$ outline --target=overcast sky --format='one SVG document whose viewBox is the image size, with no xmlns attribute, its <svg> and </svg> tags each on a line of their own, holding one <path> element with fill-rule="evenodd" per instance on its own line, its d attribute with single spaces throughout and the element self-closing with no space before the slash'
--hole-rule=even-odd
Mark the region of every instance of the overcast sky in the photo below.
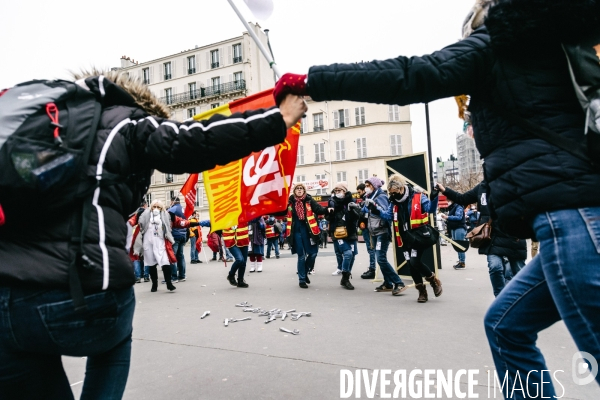
<svg viewBox="0 0 600 400">
<path fill-rule="evenodd" d="M 153 2 L 105 0 L 101 2 L 7 0 L 2 3 L 2 22 L 0 26 L 0 89 L 34 78 L 66 78 L 69 71 L 92 66 L 109 68 L 120 65 L 120 56 L 126 55 L 138 61 L 143 62 L 240 35 L 245 29 L 226 0 L 189 0 Z M 275 9 L 269 19 L 259 22 L 262 28 L 268 28 L 275 59 L 284 72 L 305 73 L 311 65 L 390 58 L 402 55 L 408 56 L 428 54 L 460 39 L 462 22 L 475 0 L 274 0 Z M 443 99 L 430 104 L 430 117 L 434 158 L 440 156 L 445 159 L 456 150 L 455 135 L 461 131 L 462 121 L 458 119 L 454 99 Z M 413 148 L 414 152 L 427 151 L 424 105 L 411 105 Z M 242 0 L 234 0 L 248 21 L 256 21 Z"/>
</svg>

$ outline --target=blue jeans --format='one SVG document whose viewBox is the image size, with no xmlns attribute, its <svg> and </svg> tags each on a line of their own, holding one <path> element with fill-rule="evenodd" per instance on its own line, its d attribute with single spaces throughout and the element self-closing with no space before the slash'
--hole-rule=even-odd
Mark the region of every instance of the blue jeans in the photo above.
<svg viewBox="0 0 600 400">
<path fill-rule="evenodd" d="M 364 229 L 362 232 L 362 235 L 366 245 L 367 251 L 369 255 L 369 269 L 374 271 L 376 267 L 375 258 L 375 254 L 374 245 L 372 249 L 371 246 L 371 238 L 368 229 Z"/>
<path fill-rule="evenodd" d="M 403 282 L 397 273 L 394 267 L 388 262 L 387 257 L 387 251 L 390 244 L 390 239 L 388 234 L 384 234 L 382 235 L 374 236 L 373 239 L 375 243 L 375 254 L 377 262 L 383 275 L 384 282 L 386 286 L 390 286 L 393 284 L 397 284 L 401 286 L 405 286 Z"/>
<path fill-rule="evenodd" d="M 522 378 L 531 371 L 529 382 L 530 393 L 535 393 L 537 384 L 543 388 L 544 396 L 556 396 L 547 372 L 542 383 L 540 370 L 547 370 L 543 356 L 536 346 L 538 333 L 562 319 L 580 351 L 590 353 L 596 360 L 600 360 L 600 319 L 597 314 L 600 304 L 600 207 L 553 211 L 536 216 L 533 222 L 533 228 L 540 243 L 540 253 L 508 283 L 492 304 L 485 317 L 485 327 L 498 375 L 502 381 L 508 370 L 508 386 L 512 388 L 517 370 Z M 520 400 L 523 392 L 515 391 Z M 596 375 L 596 381 L 600 384 L 600 375 Z M 524 387 L 527 380 L 522 379 Z"/>
<path fill-rule="evenodd" d="M 61 290 L 18 289 L 0 286 L 0 397 L 24 399 L 73 399 L 73 395 L 61 361 L 61 355 L 80 357 L 88 356 L 81 399 L 121 399 L 125 389 L 130 365 L 132 324 L 135 305 L 135 298 L 133 288 L 106 291 L 84 297 L 89 310 L 81 313 L 74 312 L 70 292 Z"/>
<path fill-rule="evenodd" d="M 172 272 L 172 280 L 185 279 L 186 277 L 186 266 L 184 254 L 184 248 L 186 241 L 185 237 L 181 238 L 176 238 L 173 246 L 173 250 L 175 254 L 177 260 L 177 264 L 171 264 Z"/>
<path fill-rule="evenodd" d="M 150 266 L 145 265 L 144 268 L 144 277 L 145 279 L 149 279 L 149 272 Z"/>
<path fill-rule="evenodd" d="M 142 269 L 141 271 L 142 262 L 139 260 L 135 260 L 134 262 L 133 260 L 133 265 L 135 277 L 136 279 L 140 279 L 142 275 Z"/>
<path fill-rule="evenodd" d="M 338 263 L 338 269 L 340 269 L 344 272 L 351 272 L 354 263 L 355 257 L 358 254 L 357 249 L 357 241 L 353 241 L 333 238 L 334 248 Z"/>
<path fill-rule="evenodd" d="M 297 267 L 299 282 L 305 282 L 307 274 L 314 266 L 318 252 L 318 243 L 312 244 L 310 238 L 308 228 L 305 221 L 298 221 L 294 224 L 293 241 L 293 246 L 298 256 Z"/>
<path fill-rule="evenodd" d="M 195 236 L 190 238 L 191 247 L 190 250 L 190 261 L 198 261 L 198 252 L 196 249 L 197 236 L 196 238 Z"/>
<path fill-rule="evenodd" d="M 270 258 L 271 250 L 272 247 L 274 247 L 276 257 L 280 255 L 278 243 L 278 237 L 274 237 L 272 238 L 268 238 L 267 241 L 267 250 L 266 254 L 267 258 Z"/>
<path fill-rule="evenodd" d="M 234 246 L 230 248 L 230 250 L 232 255 L 235 260 L 232 265 L 229 274 L 233 276 L 238 271 L 238 282 L 243 282 L 243 277 L 245 272 L 247 259 L 248 255 L 248 247 L 240 247 Z"/>
<path fill-rule="evenodd" d="M 466 229 L 462 228 L 457 228 L 452 230 L 451 231 L 453 240 L 465 240 L 466 233 Z M 465 257 L 466 253 L 464 252 L 458 252 L 459 263 L 460 262 L 465 263 L 466 255 Z"/>
<path fill-rule="evenodd" d="M 500 292 L 505 286 L 524 266 L 524 260 L 509 260 L 504 257 L 495 255 L 488 255 L 487 257 L 490 280 L 492 284 L 494 296 L 498 296 Z"/>
</svg>

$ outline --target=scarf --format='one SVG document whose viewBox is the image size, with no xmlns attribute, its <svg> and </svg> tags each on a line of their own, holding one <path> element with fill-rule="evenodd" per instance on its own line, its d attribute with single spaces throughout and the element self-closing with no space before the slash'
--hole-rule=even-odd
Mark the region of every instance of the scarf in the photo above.
<svg viewBox="0 0 600 400">
<path fill-rule="evenodd" d="M 305 219 L 304 208 L 304 201 L 306 197 L 305 193 L 301 198 L 296 197 L 295 200 L 295 208 L 297 216 L 299 220 L 303 220 Z"/>
</svg>

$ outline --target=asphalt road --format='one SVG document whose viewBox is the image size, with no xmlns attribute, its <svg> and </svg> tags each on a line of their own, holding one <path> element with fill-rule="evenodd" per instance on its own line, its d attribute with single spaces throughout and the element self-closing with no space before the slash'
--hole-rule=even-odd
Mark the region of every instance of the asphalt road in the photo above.
<svg viewBox="0 0 600 400">
<path fill-rule="evenodd" d="M 415 369 L 479 370 L 478 383 L 472 390 L 482 398 L 495 398 L 488 394 L 487 373 L 495 369 L 483 327 L 483 317 L 493 298 L 485 257 L 477 255 L 475 249 L 468 252 L 466 270 L 456 271 L 451 268 L 458 258 L 451 247 L 442 247 L 442 269 L 438 272 L 445 292 L 437 299 L 429 288 L 429 303 L 417 304 L 417 290 L 410 288 L 401 296 L 374 292 L 375 283 L 359 278 L 367 267 L 368 258 L 364 245 L 360 244 L 352 282 L 356 289 L 350 292 L 339 285 L 340 276 L 331 276 L 336 264 L 332 246 L 319 252 L 310 289 L 299 289 L 295 272 L 296 258 L 285 249 L 280 259 L 265 259 L 264 272 L 247 274 L 247 290 L 228 285 L 224 263 L 212 262 L 187 265 L 187 281 L 177 284 L 177 290 L 171 293 L 161 284 L 157 293 L 150 293 L 150 283 L 137 284 L 135 288 L 137 303 L 134 322 L 132 360 L 124 399 L 340 399 L 340 371 L 363 369 L 369 374 L 382 369 L 411 371 Z M 545 356 L 550 371 L 564 370 L 558 377 L 564 388 L 564 399 L 599 399 L 600 390 L 594 382 L 585 386 L 575 385 L 571 379 L 572 357 L 577 350 L 564 325 L 558 323 L 540 334 L 538 344 Z M 264 324 L 265 319 L 234 306 L 245 300 L 255 307 L 311 312 L 312 316 L 293 321 L 287 319 Z M 64 357 L 63 361 L 76 398 L 81 392 L 85 371 L 85 359 Z M 223 325 L 224 318 L 241 318 L 250 316 L 252 320 Z M 280 332 L 279 327 L 300 330 L 297 336 Z M 467 391 L 467 381 L 463 375 L 460 387 Z M 199 319 L 206 310 L 212 312 L 206 319 Z M 374 398 L 381 398 L 378 386 Z M 367 398 L 364 387 L 360 396 Z M 189 261 L 189 244 L 185 250 Z"/>
</svg>

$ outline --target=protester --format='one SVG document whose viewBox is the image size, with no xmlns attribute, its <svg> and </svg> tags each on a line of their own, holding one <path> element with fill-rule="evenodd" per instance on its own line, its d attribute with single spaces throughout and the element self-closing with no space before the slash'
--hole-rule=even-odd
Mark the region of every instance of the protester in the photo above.
<svg viewBox="0 0 600 400">
<path fill-rule="evenodd" d="M 406 288 L 404 283 L 387 259 L 387 253 L 391 240 L 391 228 L 389 222 L 384 219 L 379 215 L 375 215 L 371 211 L 373 207 L 386 211 L 390 204 L 389 200 L 382 189 L 384 181 L 374 176 L 365 181 L 365 191 L 366 195 L 362 212 L 368 214 L 367 226 L 370 233 L 371 244 L 374 245 L 376 259 L 383 276 L 383 283 L 374 290 L 377 292 L 386 292 L 391 291 L 393 295 L 400 295 Z"/>
<path fill-rule="evenodd" d="M 293 188 L 293 193 L 289 198 L 287 213 L 287 218 L 286 237 L 293 254 L 297 254 L 298 258 L 297 265 L 297 270 L 300 288 L 308 288 L 307 284 L 311 284 L 308 274 L 314 267 L 319 248 L 320 234 L 316 218 L 318 214 L 328 214 L 328 210 L 319 205 L 310 195 L 306 193 L 306 187 L 302 184 L 295 184 Z"/>
<path fill-rule="evenodd" d="M 266 254 L 266 258 L 269 259 L 271 254 L 271 249 L 274 248 L 276 258 L 278 259 L 280 258 L 279 245 L 279 239 L 282 229 L 280 223 L 275 220 L 274 216 L 270 216 L 266 222 L 267 226 L 266 227 L 267 249 Z"/>
<path fill-rule="evenodd" d="M 442 218 L 446 221 L 447 226 L 450 231 L 452 239 L 464 241 L 466 236 L 467 231 L 466 218 L 463 206 L 460 205 L 454 202 L 450 199 L 448 199 L 448 214 L 442 214 Z M 465 262 L 466 260 L 466 252 L 457 250 L 459 261 L 452 267 L 458 270 L 466 268 Z"/>
<path fill-rule="evenodd" d="M 250 247 L 248 251 L 248 256 L 250 259 L 251 267 L 249 272 L 262 272 L 264 251 L 264 244 L 266 237 L 265 229 L 266 225 L 262 216 L 250 221 L 249 226 Z"/>
<path fill-rule="evenodd" d="M 177 262 L 172 264 L 172 283 L 183 282 L 186 280 L 186 264 L 184 254 L 184 248 L 187 241 L 187 229 L 183 229 L 175 226 L 172 231 L 172 235 L 175 241 L 173 244 L 173 249 Z M 178 196 L 171 199 L 171 206 L 167 211 L 172 214 L 173 214 L 180 218 L 185 218 Z M 161 282 L 165 284 L 165 281 Z"/>
<path fill-rule="evenodd" d="M 283 250 L 284 249 L 285 237 L 287 222 L 284 220 L 279 219 L 278 221 L 281 227 L 281 231 L 279 235 L 279 244 L 280 250 Z"/>
<path fill-rule="evenodd" d="M 332 239 L 336 255 L 338 266 L 341 266 L 342 274 L 340 285 L 349 290 L 353 290 L 354 286 L 350 283 L 352 267 L 354 263 L 355 257 L 358 253 L 357 244 L 357 227 L 358 219 L 361 214 L 359 205 L 354 202 L 351 192 L 348 191 L 348 187 L 346 182 L 339 182 L 334 185 L 333 195 L 329 201 L 328 207 L 331 211 L 327 217 L 330 223 L 330 235 Z"/>
<path fill-rule="evenodd" d="M 361 275 L 361 279 L 374 279 L 376 274 L 375 253 L 374 247 L 371 241 L 371 236 L 368 227 L 368 213 L 362 213 L 361 217 L 359 220 L 358 224 L 366 246 L 367 252 L 369 256 L 369 266 L 368 270 Z M 366 184 L 362 183 L 357 186 L 357 192 L 363 202 L 366 198 L 365 185 Z"/>
<path fill-rule="evenodd" d="M 0 397 L 36 399 L 47 398 L 72 399 L 72 391 L 61 363 L 61 355 L 87 357 L 87 368 L 81 398 L 116 399 L 122 397 L 129 373 L 133 313 L 136 304 L 133 288 L 135 277 L 127 251 L 125 220 L 137 208 L 147 189 L 154 169 L 167 173 L 199 172 L 225 164 L 284 141 L 288 128 L 293 126 L 307 109 L 304 103 L 298 96 L 289 96 L 276 108 L 235 113 L 231 117 L 215 115 L 206 121 L 179 122 L 167 120 L 171 111 L 138 79 L 118 71 L 92 72 L 74 76 L 80 86 L 101 102 L 102 108 L 95 139 L 91 141 L 91 154 L 81 170 L 101 173 L 107 179 L 90 194 L 89 222 L 79 254 L 72 245 L 73 228 L 82 215 L 81 202 L 74 197 L 64 208 L 44 214 L 44 223 L 33 230 L 4 203 L 5 223 L 0 229 L 0 358 Z M 8 113 L 26 89 L 17 85 L 0 96 L 0 109 Z M 60 120 L 58 126 L 46 125 L 48 138 L 56 130 L 62 133 Z M 43 96 L 28 102 L 30 107 L 45 101 Z M 93 121 L 80 121 L 89 127 Z"/>
<path fill-rule="evenodd" d="M 138 209 L 132 217 L 128 220 L 128 224 L 131 226 L 132 230 L 131 240 L 128 240 L 129 244 L 129 256 L 132 261 L 136 280 L 136 283 L 140 283 L 143 276 L 145 282 L 149 281 L 148 277 L 149 271 L 143 264 L 143 260 L 140 259 L 140 255 L 134 253 L 134 244 L 136 239 L 139 232 L 138 217 L 143 213 L 147 206 L 147 202 L 143 201 L 140 205 Z"/>
<path fill-rule="evenodd" d="M 490 202 L 498 218 L 498 224 L 505 233 L 522 238 L 535 237 L 540 243 L 540 256 L 535 257 L 496 298 L 484 320 L 498 376 L 507 376 L 507 386 L 514 387 L 516 376 L 528 376 L 526 390 L 533 394 L 543 390 L 544 396 L 556 396 L 552 383 L 541 376 L 547 369 L 541 352 L 535 345 L 539 332 L 562 319 L 580 350 L 600 360 L 600 320 L 596 317 L 600 300 L 600 257 L 595 244 L 600 241 L 600 172 L 588 162 L 530 132 L 535 126 L 544 127 L 577 144 L 587 143 L 585 114 L 577 100 L 561 43 L 579 43 L 597 33 L 600 25 L 600 2 L 596 0 L 495 0 L 479 0 L 463 26 L 464 39 L 439 51 L 419 57 L 398 57 L 386 60 L 310 67 L 307 85 L 285 86 L 289 80 L 303 82 L 304 76 L 284 75 L 274 90 L 276 101 L 285 93 L 308 95 L 315 101 L 344 100 L 403 105 L 429 102 L 445 97 L 469 94 L 475 143 L 480 154 L 486 160 L 484 171 L 490 190 Z M 515 122 L 514 115 L 529 121 L 532 125 Z"/>
<path fill-rule="evenodd" d="M 245 223 L 223 230 L 223 238 L 224 244 L 231 252 L 235 260 L 230 269 L 227 279 L 232 286 L 236 286 L 240 288 L 247 288 L 249 285 L 243 280 L 247 262 L 249 248 L 250 244 L 248 224 Z M 236 278 L 236 271 L 237 273 L 237 281 Z"/>
<path fill-rule="evenodd" d="M 423 276 L 429 282 L 434 292 L 435 297 L 439 297 L 443 292 L 441 282 L 426 264 L 421 261 L 424 251 L 432 245 L 425 245 L 411 238 L 416 229 L 425 225 L 429 224 L 429 214 L 431 202 L 422 189 L 408 184 L 401 175 L 395 174 L 389 177 L 388 188 L 390 199 L 388 209 L 383 209 L 373 204 L 370 208 L 371 212 L 380 215 L 383 219 L 394 222 L 394 236 L 398 247 L 403 247 L 405 258 L 409 265 L 410 271 L 416 288 L 419 292 L 418 302 L 423 303 L 429 301 L 426 287 L 423 282 Z M 406 289 L 405 286 L 400 292 Z"/>
<path fill-rule="evenodd" d="M 487 200 L 489 188 L 486 182 L 482 181 L 472 189 L 462 194 L 457 192 L 450 188 L 438 183 L 437 187 L 448 199 L 460 204 L 470 204 L 477 201 L 477 208 L 481 211 L 480 224 L 491 223 L 491 242 L 487 245 L 483 246 L 478 249 L 478 253 L 487 256 L 489 274 L 492 285 L 494 296 L 498 296 L 509 280 L 513 277 L 524 267 L 527 256 L 527 250 L 526 241 L 506 235 L 491 218 Z"/>
<path fill-rule="evenodd" d="M 477 211 L 477 206 L 473 205 L 467 210 L 466 215 L 466 219 L 468 223 L 468 233 L 478 225 L 480 224 L 480 212 Z"/>
<path fill-rule="evenodd" d="M 324 216 L 320 216 L 319 221 L 319 227 L 321 234 L 321 243 L 320 248 L 327 248 L 328 234 L 329 227 L 329 223 L 325 217 Z"/>
<path fill-rule="evenodd" d="M 202 248 L 201 247 L 202 239 L 202 232 L 201 228 L 197 227 L 189 228 L 190 234 L 190 264 L 203 263 L 199 258 L 199 253 L 196 245 L 199 241 L 198 247 Z M 199 222 L 199 213 L 195 210 L 190 219 L 190 222 Z"/>
</svg>

